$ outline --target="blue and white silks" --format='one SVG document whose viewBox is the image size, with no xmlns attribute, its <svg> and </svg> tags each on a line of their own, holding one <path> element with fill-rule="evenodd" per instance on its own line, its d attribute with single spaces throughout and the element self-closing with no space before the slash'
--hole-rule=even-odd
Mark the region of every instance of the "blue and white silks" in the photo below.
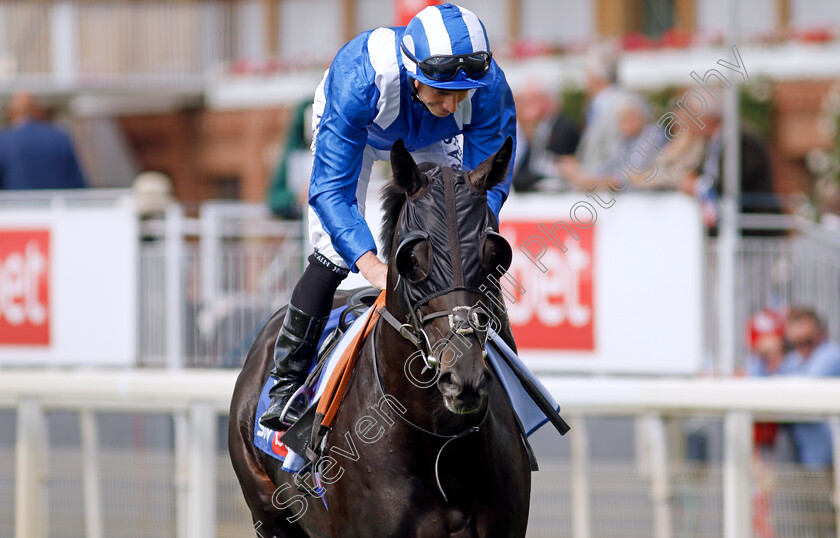
<svg viewBox="0 0 840 538">
<path fill-rule="evenodd" d="M 502 71 L 494 60 L 488 73 L 481 79 L 483 86 L 468 91 L 467 97 L 459 104 L 455 113 L 443 118 L 436 117 L 413 97 L 413 81 L 407 74 L 399 47 L 406 27 L 377 28 L 363 33 L 346 44 L 337 54 L 317 91 L 313 111 L 313 123 L 318 126 L 313 139 L 314 159 L 308 202 L 331 239 L 334 249 L 351 270 L 356 271 L 355 261 L 367 251 L 376 251 L 376 244 L 359 207 L 357 188 L 366 146 L 388 152 L 396 139 L 402 139 L 409 151 L 416 151 L 463 134 L 463 168 L 471 170 L 499 149 L 507 137 L 516 138 L 516 122 L 513 96 Z M 487 193 L 488 203 L 496 217 L 510 190 L 511 161 L 508 178 Z M 428 22 L 427 33 L 452 32 L 442 20 Z"/>
</svg>

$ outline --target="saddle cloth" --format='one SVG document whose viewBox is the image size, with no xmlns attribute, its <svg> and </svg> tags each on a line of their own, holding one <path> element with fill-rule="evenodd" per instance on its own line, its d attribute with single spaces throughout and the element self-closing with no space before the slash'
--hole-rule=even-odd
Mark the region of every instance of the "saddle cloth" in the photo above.
<svg viewBox="0 0 840 538">
<path fill-rule="evenodd" d="M 487 346 L 488 359 L 493 370 L 503 387 L 523 427 L 525 434 L 529 437 L 549 420 L 527 393 L 518 378 L 500 355 L 495 346 Z M 273 431 L 259 424 L 258 419 L 270 405 L 269 390 L 277 380 L 268 378 L 262 389 L 257 407 L 254 434 L 254 445 L 270 456 L 284 462 L 282 468 L 289 472 L 297 472 L 306 464 L 306 460 L 283 444 L 280 439 L 284 431 Z M 316 384 L 312 402 L 317 402 L 324 390 L 328 380 L 336 371 L 336 366 L 345 350 L 353 340 L 356 334 L 363 329 L 373 309 L 369 308 L 355 320 L 329 357 Z M 560 408 L 550 393 L 516 355 L 511 352 L 508 356 L 527 374 L 555 410 L 559 413 Z M 332 312 L 324 331 L 324 336 L 337 326 L 340 316 L 346 307 L 342 307 Z M 498 346 L 503 350 L 507 346 Z"/>
</svg>

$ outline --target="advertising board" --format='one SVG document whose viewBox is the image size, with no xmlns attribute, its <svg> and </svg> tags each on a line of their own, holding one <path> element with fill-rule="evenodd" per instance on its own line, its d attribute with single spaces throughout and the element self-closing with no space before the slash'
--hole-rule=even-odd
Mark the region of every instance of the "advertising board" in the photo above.
<svg viewBox="0 0 840 538">
<path fill-rule="evenodd" d="M 60 194 L 41 194 L 38 200 L 0 198 L 0 364 L 29 366 L 106 365 L 133 365 L 136 357 L 137 283 L 138 244 L 137 219 L 132 198 L 125 192 L 119 191 L 110 197 L 98 196 L 94 201 L 78 194 L 67 198 Z"/>
</svg>

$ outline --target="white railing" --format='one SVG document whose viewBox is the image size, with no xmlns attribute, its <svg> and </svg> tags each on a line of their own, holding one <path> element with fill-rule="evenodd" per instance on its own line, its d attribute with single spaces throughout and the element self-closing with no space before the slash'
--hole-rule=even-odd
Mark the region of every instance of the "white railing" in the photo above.
<svg viewBox="0 0 840 538">
<path fill-rule="evenodd" d="M 273 312 L 286 302 L 303 269 L 302 223 L 271 219 L 266 205 L 219 201 L 202 203 L 197 217 L 187 217 L 183 205 L 171 204 L 163 218 L 144 221 L 141 232 L 139 293 L 141 299 L 139 364 L 146 366 L 193 367 L 239 366 L 258 330 Z"/>
<path fill-rule="evenodd" d="M 248 50 L 249 33 L 238 26 L 244 4 L 236 2 L 84 2 L 69 0 L 55 0 L 47 2 L 14 2 L 0 0 L 0 81 L 7 84 L 42 90 L 59 88 L 72 91 L 94 88 L 114 88 L 131 91 L 139 87 L 198 93 L 203 91 L 206 76 Z"/>
<path fill-rule="evenodd" d="M 144 222 L 141 249 L 140 292 L 141 303 L 139 364 L 147 366 L 239 366 L 250 342 L 266 317 L 286 302 L 303 269 L 302 223 L 272 220 L 265 205 L 233 202 L 208 202 L 201 205 L 197 218 L 187 218 L 181 205 L 172 205 L 164 218 Z M 736 262 L 734 330 L 738 345 L 736 369 L 745 369 L 748 318 L 763 308 L 799 304 L 811 306 L 824 316 L 832 339 L 840 337 L 840 236 L 826 232 L 809 223 L 796 221 L 797 233 L 787 237 L 748 237 L 740 239 Z M 715 372 L 720 365 L 716 359 L 723 316 L 718 296 L 720 252 L 718 241 L 711 239 L 706 243 L 704 325 L 704 348 L 709 358 L 707 369 Z"/>
<path fill-rule="evenodd" d="M 17 538 L 43 537 L 47 523 L 42 507 L 48 482 L 44 462 L 48 461 L 45 412 L 68 411 L 79 413 L 82 452 L 85 535 L 89 538 L 103 537 L 102 483 L 100 475 L 95 414 L 100 412 L 167 413 L 175 417 L 175 457 L 176 525 L 178 538 L 216 536 L 218 415 L 226 415 L 237 372 L 196 370 L 180 371 L 135 370 L 127 371 L 6 371 L 0 377 L 0 407 L 17 410 L 15 482 L 15 526 Z M 752 416 L 767 415 L 788 421 L 840 416 L 840 381 L 807 379 L 672 379 L 548 377 L 542 380 L 561 404 L 573 428 L 567 438 L 570 446 L 572 537 L 587 538 L 593 535 L 590 463 L 584 417 L 619 415 L 637 417 L 645 448 L 636 454 L 648 470 L 654 537 L 661 538 L 673 536 L 672 493 L 677 485 L 668 472 L 674 459 L 664 425 L 664 417 L 710 415 L 724 417 L 722 500 L 717 509 L 722 516 L 724 538 L 738 538 L 752 536 Z M 833 504 L 837 507 L 840 488 L 840 439 L 834 427 L 835 470 Z M 556 483 L 554 489 L 566 486 Z"/>
</svg>

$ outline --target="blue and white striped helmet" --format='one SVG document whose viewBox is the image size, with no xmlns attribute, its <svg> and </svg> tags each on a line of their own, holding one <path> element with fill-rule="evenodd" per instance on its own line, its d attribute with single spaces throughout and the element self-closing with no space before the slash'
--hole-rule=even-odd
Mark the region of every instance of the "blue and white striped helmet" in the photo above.
<svg viewBox="0 0 840 538">
<path fill-rule="evenodd" d="M 407 72 L 408 76 L 432 87 L 449 90 L 465 90 L 484 86 L 491 81 L 492 74 L 490 49 L 486 31 L 482 23 L 474 13 L 462 7 L 448 4 L 426 7 L 408 22 L 401 44 L 402 60 Z M 425 61 L 433 58 L 438 61 L 449 56 L 458 57 L 456 61 L 473 63 L 475 73 L 450 62 L 449 69 L 456 68 L 455 73 L 445 80 L 430 78 L 424 70 Z M 477 72 L 476 58 L 487 58 L 483 72 Z"/>
</svg>

